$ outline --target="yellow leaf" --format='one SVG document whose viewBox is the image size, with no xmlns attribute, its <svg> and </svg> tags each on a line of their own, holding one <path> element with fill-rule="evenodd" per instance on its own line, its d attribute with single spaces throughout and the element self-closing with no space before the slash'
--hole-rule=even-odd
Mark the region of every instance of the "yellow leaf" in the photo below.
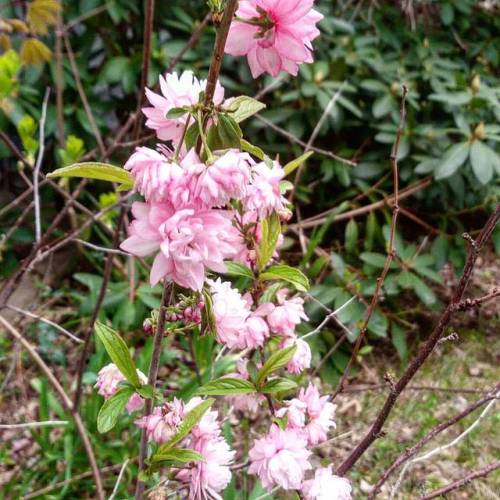
<svg viewBox="0 0 500 500">
<path fill-rule="evenodd" d="M 25 64 L 37 64 L 45 62 L 50 60 L 52 55 L 51 51 L 45 44 L 38 40 L 34 38 L 30 38 L 23 42 L 20 53 L 21 61 Z"/>
<path fill-rule="evenodd" d="M 3 51 L 8 51 L 11 47 L 10 39 L 6 34 L 0 33 L 0 49 Z"/>
<path fill-rule="evenodd" d="M 48 33 L 48 27 L 57 23 L 57 15 L 61 8 L 61 7 L 57 0 L 33 0 L 28 7 L 27 17 L 26 18 L 32 32 L 44 35 Z"/>
<path fill-rule="evenodd" d="M 27 25 L 23 20 L 17 19 L 10 19 L 6 22 L 8 22 L 14 31 L 22 32 L 24 33 L 28 33 L 29 29 Z"/>
</svg>

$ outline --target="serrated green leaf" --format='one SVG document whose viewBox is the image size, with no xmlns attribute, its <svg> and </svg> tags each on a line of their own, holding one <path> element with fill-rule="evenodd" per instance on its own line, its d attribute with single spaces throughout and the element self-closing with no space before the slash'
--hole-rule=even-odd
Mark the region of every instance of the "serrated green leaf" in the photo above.
<svg viewBox="0 0 500 500">
<path fill-rule="evenodd" d="M 293 357 L 297 348 L 295 344 L 291 346 L 283 349 L 280 349 L 272 354 L 259 371 L 257 375 L 256 382 L 256 386 L 261 386 L 266 377 L 280 369 L 288 364 Z"/>
<path fill-rule="evenodd" d="M 151 385 L 147 384 L 145 384 L 135 389 L 137 393 L 141 396 L 146 399 L 153 399 L 154 397 L 154 389 Z"/>
<path fill-rule="evenodd" d="M 193 450 L 181 448 L 171 448 L 168 452 L 160 453 L 156 453 L 151 457 L 150 462 L 152 464 L 156 464 L 162 462 L 172 462 L 176 464 L 185 464 L 191 462 L 203 461 L 203 456 L 197 452 Z"/>
<path fill-rule="evenodd" d="M 207 395 L 211 396 L 224 395 L 233 395 L 254 393 L 256 389 L 253 384 L 249 381 L 237 378 L 223 377 L 209 382 L 201 387 L 196 391 L 196 395 Z"/>
<path fill-rule="evenodd" d="M 168 452 L 179 442 L 186 437 L 194 426 L 198 423 L 209 408 L 211 407 L 215 400 L 211 398 L 204 401 L 188 412 L 179 426 L 175 435 L 166 443 L 159 448 L 157 453 L 164 454 Z"/>
<path fill-rule="evenodd" d="M 238 123 L 243 121 L 257 113 L 266 107 L 266 105 L 249 96 L 239 96 L 233 99 L 232 99 L 229 105 L 226 109 L 230 112 L 233 119 Z"/>
<path fill-rule="evenodd" d="M 65 167 L 60 168 L 46 175 L 49 177 L 73 177 L 95 179 L 108 181 L 118 183 L 130 188 L 134 185 L 134 181 L 128 170 L 108 164 L 93 162 L 84 162 L 75 164 Z"/>
<path fill-rule="evenodd" d="M 281 225 L 279 217 L 277 213 L 273 213 L 269 216 L 261 221 L 261 240 L 259 245 L 257 259 L 258 269 L 262 270 L 270 260 L 275 250 L 281 230 Z"/>
<path fill-rule="evenodd" d="M 299 291 L 307 292 L 309 288 L 309 280 L 299 269 L 284 265 L 279 264 L 273 266 L 268 269 L 264 273 L 260 274 L 259 279 L 263 281 L 277 280 L 281 280 L 291 284 Z"/>
<path fill-rule="evenodd" d="M 252 270 L 242 263 L 230 261 L 225 261 L 226 272 L 224 274 L 235 277 L 243 277 L 253 279 L 254 277 Z"/>
<path fill-rule="evenodd" d="M 189 110 L 189 108 L 185 107 L 174 107 L 169 110 L 166 114 L 166 118 L 171 119 L 175 119 L 180 118 L 186 114 Z"/>
<path fill-rule="evenodd" d="M 100 433 L 104 433 L 109 431 L 115 426 L 119 416 L 122 414 L 130 398 L 134 393 L 134 389 L 130 387 L 124 387 L 118 391 L 104 402 L 99 411 L 97 419 L 97 428 Z"/>
<path fill-rule="evenodd" d="M 285 175 L 289 175 L 291 173 L 311 157 L 314 153 L 313 151 L 308 151 L 297 158 L 286 164 L 283 168 Z"/>
<path fill-rule="evenodd" d="M 282 378 L 275 378 L 266 383 L 260 391 L 265 394 L 271 394 L 279 392 L 285 392 L 291 390 L 297 389 L 297 383 L 290 379 Z"/>
<path fill-rule="evenodd" d="M 260 148 L 254 145 L 243 139 L 241 139 L 240 142 L 240 146 L 242 150 L 247 152 L 253 155 L 259 159 L 263 161 L 265 156 L 265 155 L 264 151 Z"/>
<path fill-rule="evenodd" d="M 113 362 L 128 381 L 136 388 L 142 385 L 128 348 L 123 339 L 114 330 L 99 322 L 96 322 L 95 331 L 97 335 L 103 344 L 108 354 Z"/>
</svg>

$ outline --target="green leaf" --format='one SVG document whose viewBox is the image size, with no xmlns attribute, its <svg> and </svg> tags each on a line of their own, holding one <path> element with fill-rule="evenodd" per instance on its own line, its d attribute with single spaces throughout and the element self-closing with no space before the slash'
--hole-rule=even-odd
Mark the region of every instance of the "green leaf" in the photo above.
<svg viewBox="0 0 500 500">
<path fill-rule="evenodd" d="M 234 277 L 243 277 L 253 279 L 254 277 L 252 270 L 242 263 L 230 261 L 225 261 L 226 270 L 225 274 Z"/>
<path fill-rule="evenodd" d="M 281 230 L 281 226 L 279 217 L 277 213 L 272 213 L 268 218 L 261 220 L 261 239 L 258 250 L 257 261 L 259 271 L 264 268 L 271 258 L 275 250 Z"/>
<path fill-rule="evenodd" d="M 271 380 L 264 385 L 260 392 L 267 394 L 271 394 L 279 392 L 285 392 L 291 390 L 297 389 L 297 383 L 292 380 L 279 377 L 281 378 L 276 378 Z"/>
<path fill-rule="evenodd" d="M 196 391 L 196 395 L 208 395 L 212 396 L 221 395 L 229 395 L 248 394 L 256 392 L 256 389 L 253 384 L 249 381 L 237 378 L 223 377 L 209 382 L 201 387 Z"/>
<path fill-rule="evenodd" d="M 371 252 L 363 252 L 360 256 L 361 260 L 374 267 L 382 269 L 384 267 L 386 259 L 386 256 L 382 254 Z M 394 267 L 396 266 L 392 266 L 390 267 Z"/>
<path fill-rule="evenodd" d="M 197 452 L 193 450 L 181 448 L 171 448 L 168 452 L 160 453 L 156 453 L 151 457 L 150 462 L 152 464 L 158 464 L 162 462 L 170 462 L 181 465 L 186 463 L 193 462 L 203 461 L 203 456 Z"/>
<path fill-rule="evenodd" d="M 493 166 L 491 161 L 490 150 L 483 142 L 476 140 L 473 143 L 470 149 L 470 159 L 473 171 L 477 179 L 484 185 L 489 183 L 493 175 Z"/>
<path fill-rule="evenodd" d="M 209 289 L 204 288 L 202 292 L 204 303 L 205 305 L 202 310 L 202 323 L 210 335 L 216 335 L 217 330 L 215 318 L 213 310 L 213 303 L 212 296 Z"/>
<path fill-rule="evenodd" d="M 386 115 L 391 112 L 394 107 L 394 100 L 390 94 L 385 94 L 374 102 L 372 109 L 372 112 L 375 118 L 380 118 Z"/>
<path fill-rule="evenodd" d="M 294 345 L 283 349 L 280 349 L 272 354 L 257 374 L 256 383 L 257 386 L 261 386 L 262 383 L 266 378 L 270 374 L 275 372 L 288 364 L 293 357 L 296 351 L 297 347 Z"/>
<path fill-rule="evenodd" d="M 108 354 L 113 362 L 128 381 L 136 388 L 142 385 L 133 361 L 127 346 L 123 340 L 114 330 L 99 322 L 96 322 L 95 329 L 96 334 L 102 342 Z"/>
<path fill-rule="evenodd" d="M 60 168 L 46 175 L 49 177 L 74 177 L 94 179 L 109 181 L 118 183 L 129 188 L 133 187 L 134 181 L 128 171 L 122 168 L 107 164 L 94 162 L 86 162 L 82 163 L 78 163 L 65 167 Z"/>
<path fill-rule="evenodd" d="M 345 234 L 345 246 L 348 253 L 353 253 L 357 250 L 358 242 L 359 233 L 358 226 L 355 220 L 351 219 L 346 225 Z"/>
<path fill-rule="evenodd" d="M 307 292 L 309 288 L 309 280 L 299 269 L 284 265 L 279 264 L 271 267 L 259 276 L 259 279 L 263 281 L 276 280 L 281 280 L 291 284 L 299 291 Z"/>
<path fill-rule="evenodd" d="M 146 384 L 136 388 L 136 392 L 141 396 L 146 399 L 153 399 L 154 397 L 154 387 L 148 384 Z"/>
<path fill-rule="evenodd" d="M 456 144 L 450 147 L 445 154 L 444 158 L 435 171 L 435 178 L 439 180 L 449 177 L 455 173 L 458 169 L 466 160 L 469 153 L 469 142 L 464 142 L 462 143 Z"/>
<path fill-rule="evenodd" d="M 123 412 L 130 398 L 134 394 L 134 389 L 130 387 L 124 387 L 104 402 L 99 411 L 97 419 L 97 428 L 100 433 L 105 433 L 112 429 L 116 424 L 118 418 Z"/>
<path fill-rule="evenodd" d="M 211 398 L 204 401 L 188 412 L 179 426 L 176 434 L 166 443 L 158 449 L 158 454 L 164 454 L 169 451 L 179 442 L 186 437 L 194 426 L 198 423 L 209 408 L 211 407 L 215 400 Z"/>
<path fill-rule="evenodd" d="M 241 139 L 240 142 L 240 146 L 242 150 L 247 152 L 251 154 L 261 160 L 264 161 L 265 155 L 264 151 L 260 148 L 254 145 L 243 139 Z"/>
<path fill-rule="evenodd" d="M 240 141 L 242 137 L 242 133 L 240 128 L 236 121 L 232 117 L 221 114 L 217 115 L 217 124 L 211 126 L 207 134 L 207 143 L 212 151 L 221 150 L 232 148 L 240 148 Z"/>
<path fill-rule="evenodd" d="M 288 163 L 283 167 L 285 174 L 285 175 L 289 175 L 291 173 L 311 157 L 314 153 L 313 151 L 308 151 L 297 158 Z"/>
<path fill-rule="evenodd" d="M 166 118 L 171 119 L 175 119 L 179 118 L 183 116 L 188 112 L 189 112 L 189 108 L 185 107 L 174 107 L 169 110 L 166 114 Z"/>
<path fill-rule="evenodd" d="M 232 99 L 228 107 L 226 108 L 228 112 L 230 112 L 233 119 L 238 123 L 243 121 L 257 113 L 267 106 L 263 103 L 262 103 L 251 97 L 245 96 L 239 96 L 233 99 Z"/>
<path fill-rule="evenodd" d="M 196 143 L 199 137 L 199 129 L 198 125 L 195 120 L 195 123 L 188 127 L 185 138 L 185 142 L 186 148 L 187 150 L 191 149 L 196 146 Z"/>
</svg>

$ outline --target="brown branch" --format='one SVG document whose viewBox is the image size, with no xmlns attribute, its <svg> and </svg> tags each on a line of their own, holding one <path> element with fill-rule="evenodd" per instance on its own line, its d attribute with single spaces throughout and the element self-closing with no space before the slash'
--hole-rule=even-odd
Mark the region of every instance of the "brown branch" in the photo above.
<svg viewBox="0 0 500 500">
<path fill-rule="evenodd" d="M 388 273 L 393 260 L 396 255 L 395 240 L 397 220 L 399 211 L 399 182 L 398 157 L 401 138 L 404 131 L 406 114 L 405 102 L 408 90 L 404 85 L 401 102 L 400 115 L 400 120 L 396 137 L 392 152 L 390 157 L 393 175 L 394 193 L 394 200 L 392 218 L 390 232 L 389 246 L 383 269 L 377 280 L 374 294 L 365 315 L 364 320 L 348 363 L 342 375 L 338 385 L 332 397 L 335 398 L 338 394 L 342 392 L 352 366 L 356 359 L 367 331 L 369 322 L 379 301 L 382 290 L 383 284 Z"/>
<path fill-rule="evenodd" d="M 373 499 L 380 490 L 382 486 L 387 480 L 390 475 L 400 466 L 412 457 L 424 446 L 438 435 L 464 418 L 488 402 L 498 397 L 497 395 L 500 384 L 498 384 L 494 391 L 491 392 L 486 396 L 470 405 L 463 411 L 452 418 L 436 426 L 423 438 L 410 448 L 408 448 L 402 453 L 394 461 L 384 472 L 369 494 L 368 499 Z"/>
<path fill-rule="evenodd" d="M 98 466 L 93 452 L 92 447 L 82 420 L 79 414 L 72 404 L 71 400 L 60 383 L 43 360 L 36 351 L 36 349 L 23 337 L 21 333 L 2 316 L 0 316 L 0 322 L 13 338 L 20 342 L 35 362 L 45 374 L 50 383 L 58 394 L 63 405 L 73 418 L 78 432 L 82 441 L 91 467 L 96 489 L 96 497 L 100 500 L 104 500 L 105 496 Z"/>
<path fill-rule="evenodd" d="M 468 298 L 461 301 L 454 306 L 456 311 L 463 311 L 469 309 L 478 307 L 487 302 L 495 298 L 500 296 L 500 288 L 494 287 L 491 292 L 484 296 L 478 298 L 472 299 Z"/>
<path fill-rule="evenodd" d="M 106 259 L 102 282 L 93 312 L 83 340 L 83 348 L 79 358 L 76 375 L 76 388 L 73 400 L 74 408 L 78 409 L 81 397 L 83 386 L 83 375 L 90 349 L 93 330 L 99 315 L 100 310 L 106 294 L 113 266 L 113 262 L 115 254 L 114 252 L 109 252 Z M 113 240 L 113 249 L 118 248 L 120 242 L 121 230 L 126 212 L 125 203 L 122 204 Z"/>
<path fill-rule="evenodd" d="M 421 497 L 421 500 L 430 500 L 434 498 L 440 497 L 454 490 L 458 489 L 467 484 L 475 479 L 483 477 L 500 468 L 500 461 L 497 461 L 484 467 L 471 472 L 461 479 L 453 482 L 442 488 L 435 490 L 428 494 Z"/>
<path fill-rule="evenodd" d="M 148 376 L 148 384 L 155 388 L 157 379 L 163 338 L 165 333 L 166 313 L 167 304 L 172 300 L 173 286 L 171 289 L 171 284 L 165 278 L 161 303 L 159 312 L 157 328 L 154 339 L 153 350 Z M 145 466 L 145 461 L 147 453 L 147 433 L 145 428 L 142 428 L 139 457 L 139 472 L 143 471 Z M 145 484 L 138 476 L 136 487 L 135 496 L 136 500 L 142 500 Z M 153 409 L 154 403 L 154 399 L 146 399 L 145 405 L 144 416 L 146 417 L 150 415 Z"/>
<path fill-rule="evenodd" d="M 64 88 L 63 62 L 62 45 L 63 15 L 60 10 L 57 15 L 55 50 L 55 83 L 56 105 L 57 129 L 57 135 L 59 147 L 64 149 L 65 141 L 64 109 L 64 102 L 63 98 Z"/>
<path fill-rule="evenodd" d="M 90 106 L 83 87 L 80 76 L 74 53 L 67 33 L 64 33 L 63 36 L 66 49 L 76 86 L 81 100 L 95 139 L 102 156 L 106 157 L 106 150 L 98 127 L 95 120 Z"/>
<path fill-rule="evenodd" d="M 148 78 L 151 55 L 152 45 L 153 26 L 154 18 L 155 0 L 145 0 L 144 5 L 144 32 L 143 45 L 142 66 L 141 79 L 138 98 L 135 123 L 133 133 L 134 140 L 137 140 L 140 134 L 142 125 L 142 120 L 138 118 L 141 116 L 141 110 L 143 103 L 145 89 L 148 83 Z"/>
<path fill-rule="evenodd" d="M 375 210 L 386 207 L 392 207 L 394 203 L 394 195 L 385 198 L 385 199 L 336 215 L 333 221 L 338 221 L 345 220 L 363 215 Z M 407 187 L 399 193 L 399 200 L 406 198 L 421 190 L 426 188 L 432 184 L 432 177 L 427 177 Z M 324 216 L 317 216 L 305 219 L 300 223 L 301 227 L 305 229 L 320 226 L 326 222 L 329 214 L 333 212 L 336 208 L 333 208 L 323 213 Z M 291 229 L 297 229 L 298 224 L 292 224 L 288 227 Z"/>
<path fill-rule="evenodd" d="M 212 104 L 213 98 L 220 72 L 227 38 L 230 26 L 238 4 L 238 0 L 228 0 L 220 23 L 217 29 L 216 41 L 207 79 L 205 94 L 204 104 L 207 108 Z"/>
<path fill-rule="evenodd" d="M 380 412 L 369 430 L 361 441 L 338 468 L 338 474 L 342 476 L 346 474 L 378 437 L 387 419 L 399 396 L 409 383 L 420 368 L 431 354 L 451 319 L 457 305 L 461 301 L 471 278 L 479 253 L 490 237 L 500 217 L 500 203 L 489 218 L 475 241 L 470 245 L 467 260 L 460 280 L 450 302 L 443 312 L 437 324 L 427 340 L 421 347 L 416 355 L 408 365 L 405 371 L 388 396 Z"/>
</svg>

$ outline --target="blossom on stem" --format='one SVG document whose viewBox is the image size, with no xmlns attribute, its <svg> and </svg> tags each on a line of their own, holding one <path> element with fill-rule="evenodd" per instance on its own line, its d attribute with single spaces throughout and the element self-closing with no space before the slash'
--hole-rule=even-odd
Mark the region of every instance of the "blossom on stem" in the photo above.
<svg viewBox="0 0 500 500">
<path fill-rule="evenodd" d="M 256 440 L 249 452 L 250 462 L 249 473 L 257 475 L 265 488 L 269 491 L 275 486 L 279 486 L 286 490 L 294 490 L 300 488 L 303 480 L 305 471 L 311 469 L 311 465 L 308 460 L 311 453 L 306 447 L 307 441 L 304 436 L 292 429 L 282 430 L 277 426 L 273 424 L 268 434 L 263 438 Z"/>
<path fill-rule="evenodd" d="M 275 160 L 272 169 L 263 162 L 254 165 L 252 169 L 252 178 L 248 187 L 246 196 L 243 202 L 245 208 L 250 211 L 254 211 L 262 218 L 268 216 L 274 211 L 278 212 L 283 211 L 288 202 L 282 195 L 280 189 L 280 181 L 285 177 L 285 173 L 282 167 Z"/>
<path fill-rule="evenodd" d="M 194 205 L 177 210 L 170 203 L 145 203 L 135 202 L 132 207 L 132 212 L 135 218 L 129 226 L 129 237 L 121 245 L 122 249 L 138 256 L 145 256 L 158 251 L 151 270 L 150 281 L 153 286 L 164 278 L 171 279 L 180 286 L 200 291 L 203 285 L 206 268 L 219 272 L 225 272 L 224 260 L 231 258 L 235 252 L 234 244 L 235 232 L 227 212 L 215 209 L 200 209 Z"/>
<path fill-rule="evenodd" d="M 266 71 L 275 78 L 281 70 L 297 76 L 299 64 L 313 62 L 312 51 L 312 42 L 320 33 L 315 24 L 324 18 L 319 12 L 313 9 L 314 0 L 241 0 L 236 14 L 236 18 L 231 25 L 225 51 L 234 56 L 247 56 L 252 76 L 256 78 Z"/>
<path fill-rule="evenodd" d="M 119 388 L 119 383 L 126 380 L 125 378 L 118 368 L 114 363 L 110 363 L 102 368 L 98 373 L 96 383 L 94 387 L 98 389 L 98 394 L 102 395 L 106 400 L 118 392 Z M 144 402 L 143 398 L 136 393 L 134 393 L 130 398 L 126 406 L 128 413 L 138 410 L 142 406 Z M 137 373 L 142 382 L 147 383 L 147 378 L 144 373 L 137 369 Z"/>
<path fill-rule="evenodd" d="M 278 304 L 269 314 L 267 318 L 270 328 L 274 333 L 287 336 L 294 335 L 296 325 L 300 324 L 304 320 L 309 320 L 303 309 L 304 300 L 297 296 L 287 300 L 285 298 L 288 291 L 287 289 L 283 289 L 277 294 Z"/>
<path fill-rule="evenodd" d="M 351 491 L 352 489 L 350 483 L 346 478 L 337 476 L 332 473 L 332 468 L 330 465 L 329 467 L 321 468 L 315 470 L 315 474 L 312 479 L 304 481 L 302 488 L 305 500 L 351 500 Z"/>
<path fill-rule="evenodd" d="M 181 117 L 175 118 L 167 118 L 167 114 L 172 108 L 196 105 L 199 101 L 200 93 L 204 91 L 206 87 L 206 80 L 198 80 L 191 71 L 184 71 L 180 76 L 175 72 L 159 77 L 160 83 L 161 95 L 154 93 L 151 89 L 146 89 L 146 96 L 153 107 L 146 107 L 142 110 L 147 118 L 146 126 L 156 131 L 157 137 L 161 140 L 165 141 L 170 140 L 177 144 L 182 137 L 183 131 L 188 117 L 187 113 Z M 224 99 L 224 90 L 217 81 L 214 97 L 214 104 L 218 105 L 222 103 Z"/>
<path fill-rule="evenodd" d="M 156 407 L 150 415 L 144 416 L 136 420 L 135 423 L 139 428 L 146 430 L 148 440 L 161 444 L 165 443 L 176 434 L 178 425 L 181 423 L 185 414 L 183 402 L 175 398 L 172 402 L 165 403 L 162 407 Z"/>
<path fill-rule="evenodd" d="M 311 350 L 308 343 L 300 338 L 292 337 L 286 337 L 280 344 L 280 348 L 291 347 L 289 346 L 296 345 L 297 348 L 295 352 L 293 357 L 286 367 L 289 373 L 295 374 L 299 374 L 304 370 L 309 368 L 311 364 L 312 355 Z"/>
</svg>

